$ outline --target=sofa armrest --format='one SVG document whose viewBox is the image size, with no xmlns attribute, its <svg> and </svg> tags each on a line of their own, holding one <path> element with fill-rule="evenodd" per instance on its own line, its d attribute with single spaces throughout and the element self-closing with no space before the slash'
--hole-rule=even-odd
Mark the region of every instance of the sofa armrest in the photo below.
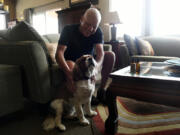
<svg viewBox="0 0 180 135">
<path fill-rule="evenodd" d="M 50 74 L 47 60 L 43 49 L 40 45 L 39 42 L 33 41 L 22 41 L 18 42 L 6 42 L 0 43 L 0 64 L 19 65 L 22 67 L 23 77 L 23 81 L 27 86 L 24 91 L 31 100 L 41 103 L 45 103 L 49 101 L 51 97 L 51 93 Z"/>
<path fill-rule="evenodd" d="M 119 45 L 118 49 L 118 53 L 119 52 L 117 56 L 118 58 L 117 59 L 119 62 L 119 67 L 117 68 L 123 68 L 129 65 L 130 63 L 130 57 L 128 49 L 126 45 L 125 44 L 123 45 Z"/>
<path fill-rule="evenodd" d="M 104 51 L 112 51 L 112 47 L 111 44 L 104 44 L 103 47 Z"/>
<path fill-rule="evenodd" d="M 177 57 L 162 56 L 149 56 L 139 55 L 135 55 L 131 57 L 131 61 L 139 61 L 154 62 L 162 62 L 170 59 L 179 58 Z"/>
</svg>

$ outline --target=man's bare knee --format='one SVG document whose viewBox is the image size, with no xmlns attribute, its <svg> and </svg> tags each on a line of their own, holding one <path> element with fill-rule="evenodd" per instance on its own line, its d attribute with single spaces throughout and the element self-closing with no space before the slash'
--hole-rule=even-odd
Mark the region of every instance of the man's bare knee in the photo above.
<svg viewBox="0 0 180 135">
<path fill-rule="evenodd" d="M 66 61 L 68 66 L 69 66 L 70 69 L 73 69 L 75 64 L 73 61 L 67 60 L 69 61 Z"/>
<path fill-rule="evenodd" d="M 105 51 L 104 60 L 104 61 L 113 62 L 115 61 L 115 53 L 111 51 Z"/>
</svg>

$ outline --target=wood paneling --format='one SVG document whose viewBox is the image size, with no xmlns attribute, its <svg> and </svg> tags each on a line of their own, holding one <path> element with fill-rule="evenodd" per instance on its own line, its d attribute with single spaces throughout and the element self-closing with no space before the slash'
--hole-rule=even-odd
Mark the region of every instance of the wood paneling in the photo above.
<svg viewBox="0 0 180 135">
<path fill-rule="evenodd" d="M 5 2 L 4 0 L 5 4 L 9 6 L 9 19 L 11 20 L 15 20 L 16 18 L 16 4 L 17 0 L 5 0 Z"/>
<path fill-rule="evenodd" d="M 91 6 L 89 4 L 87 5 L 79 6 L 65 9 L 63 10 L 57 11 L 58 17 L 59 28 L 59 32 L 60 34 L 62 30 L 65 25 L 70 24 L 76 24 L 80 23 L 80 19 L 82 15 L 83 15 L 86 10 L 87 9 Z"/>
</svg>

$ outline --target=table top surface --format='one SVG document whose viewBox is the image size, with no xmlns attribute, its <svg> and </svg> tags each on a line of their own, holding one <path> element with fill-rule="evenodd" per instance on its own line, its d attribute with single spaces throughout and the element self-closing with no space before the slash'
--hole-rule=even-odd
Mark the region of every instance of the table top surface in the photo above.
<svg viewBox="0 0 180 135">
<path fill-rule="evenodd" d="M 168 69 L 170 68 L 168 67 L 173 66 L 163 62 L 141 62 L 140 65 L 140 72 L 138 73 L 131 73 L 130 70 L 130 66 L 124 68 L 116 71 L 110 74 L 110 77 L 113 78 L 117 79 L 128 78 L 135 79 L 133 78 L 147 79 L 164 80 L 176 81 L 180 82 L 180 73 L 176 73 L 170 71 L 173 71 Z M 180 72 L 180 68 L 179 66 L 179 70 Z"/>
</svg>

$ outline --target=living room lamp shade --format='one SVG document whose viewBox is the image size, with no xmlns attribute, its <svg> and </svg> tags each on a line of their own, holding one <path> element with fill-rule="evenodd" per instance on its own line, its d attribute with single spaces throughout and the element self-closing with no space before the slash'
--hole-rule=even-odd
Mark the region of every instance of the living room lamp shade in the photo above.
<svg viewBox="0 0 180 135">
<path fill-rule="evenodd" d="M 105 18 L 104 22 L 106 26 L 107 25 L 112 25 L 111 28 L 111 41 L 116 41 L 116 35 L 117 27 L 114 25 L 118 24 L 122 24 L 122 22 L 121 22 L 119 17 L 118 12 L 114 11 L 115 12 L 109 12 Z"/>
</svg>

